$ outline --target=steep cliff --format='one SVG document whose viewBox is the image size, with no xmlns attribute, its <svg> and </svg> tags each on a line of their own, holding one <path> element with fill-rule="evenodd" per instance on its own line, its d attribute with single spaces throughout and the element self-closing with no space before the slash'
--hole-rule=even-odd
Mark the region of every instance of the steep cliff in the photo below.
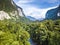
<svg viewBox="0 0 60 45">
<path fill-rule="evenodd" d="M 25 16 L 23 12 L 22 8 L 16 5 L 13 0 L 0 0 L 0 20 L 8 19 L 12 19 L 17 20 L 15 19 L 20 19 L 20 17 L 24 17 Z"/>
<path fill-rule="evenodd" d="M 59 19 L 60 17 L 60 4 L 57 8 L 53 9 L 47 11 L 46 15 L 46 19 L 53 19 L 51 20 Z"/>
</svg>

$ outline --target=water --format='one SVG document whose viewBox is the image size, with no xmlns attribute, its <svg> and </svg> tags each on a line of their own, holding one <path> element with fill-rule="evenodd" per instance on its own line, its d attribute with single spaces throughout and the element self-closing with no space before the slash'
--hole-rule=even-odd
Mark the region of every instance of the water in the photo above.
<svg viewBox="0 0 60 45">
<path fill-rule="evenodd" d="M 29 39 L 31 45 L 36 45 L 35 41 L 34 43 L 33 41 L 30 37 L 30 41 Z"/>
</svg>

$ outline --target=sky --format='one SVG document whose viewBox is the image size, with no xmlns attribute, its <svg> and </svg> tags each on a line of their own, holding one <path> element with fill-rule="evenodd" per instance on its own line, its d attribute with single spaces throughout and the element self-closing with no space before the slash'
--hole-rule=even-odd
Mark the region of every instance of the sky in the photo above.
<svg viewBox="0 0 60 45">
<path fill-rule="evenodd" d="M 45 15 L 48 10 L 55 8 L 60 4 L 60 1 L 58 0 L 14 0 L 15 3 L 19 6 L 23 8 L 24 13 L 26 16 L 30 16 L 36 18 L 37 19 L 41 18 L 45 18 Z"/>
</svg>

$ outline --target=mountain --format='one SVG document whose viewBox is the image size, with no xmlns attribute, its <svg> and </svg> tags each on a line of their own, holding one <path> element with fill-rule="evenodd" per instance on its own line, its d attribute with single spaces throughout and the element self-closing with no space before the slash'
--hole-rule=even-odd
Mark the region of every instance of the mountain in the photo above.
<svg viewBox="0 0 60 45">
<path fill-rule="evenodd" d="M 46 19 L 50 19 L 55 20 L 60 18 L 60 4 L 58 7 L 47 11 L 46 15 Z"/>
<path fill-rule="evenodd" d="M 25 16 L 23 12 L 22 8 L 16 5 L 13 0 L 0 0 L 0 20 L 8 19 L 12 19 L 17 20 L 15 19 L 20 19 L 20 17 L 24 17 Z"/>
<path fill-rule="evenodd" d="M 24 13 L 22 8 L 16 5 L 13 0 L 0 0 L 0 20 L 9 19 L 7 20 L 16 21 L 27 23 L 31 22 L 31 20 L 27 18 L 26 17 Z"/>
<path fill-rule="evenodd" d="M 40 18 L 36 20 L 43 21 L 44 19 L 44 18 Z"/>
<path fill-rule="evenodd" d="M 32 21 L 36 21 L 37 19 L 33 17 L 29 16 L 26 16 L 26 18 L 30 19 Z"/>
</svg>

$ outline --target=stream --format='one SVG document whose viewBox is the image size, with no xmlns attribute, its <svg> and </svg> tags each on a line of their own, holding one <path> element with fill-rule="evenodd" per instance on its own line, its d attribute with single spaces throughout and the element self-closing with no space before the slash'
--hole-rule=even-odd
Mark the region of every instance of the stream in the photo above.
<svg viewBox="0 0 60 45">
<path fill-rule="evenodd" d="M 31 45 L 38 45 L 34 42 L 33 41 L 30 37 L 30 41 L 29 39 Z"/>
</svg>

